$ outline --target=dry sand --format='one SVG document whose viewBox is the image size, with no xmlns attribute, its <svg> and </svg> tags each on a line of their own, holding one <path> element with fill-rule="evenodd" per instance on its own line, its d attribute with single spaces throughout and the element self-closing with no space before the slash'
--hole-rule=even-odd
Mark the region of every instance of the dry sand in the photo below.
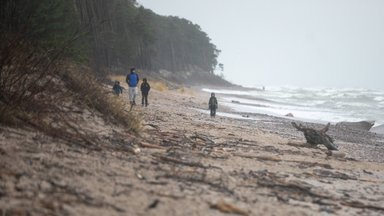
<svg viewBox="0 0 384 216">
<path fill-rule="evenodd" d="M 101 151 L 92 150 L 73 144 L 67 144 L 32 131 L 0 127 L 0 215 L 197 215 L 355 215 L 384 215 L 384 188 L 383 139 L 378 135 L 360 132 L 348 132 L 332 127 L 328 134 L 335 138 L 340 150 L 337 154 L 332 155 L 322 146 L 311 148 L 305 144 L 304 136 L 289 125 L 290 120 L 263 115 L 251 116 L 257 120 L 224 117 L 221 112 L 230 112 L 237 117 L 242 115 L 224 107 L 219 107 L 219 116 L 210 119 L 207 107 L 209 95 L 197 92 L 165 91 L 151 90 L 148 107 L 137 106 L 132 110 L 143 119 L 143 130 L 140 138 L 125 134 L 124 129 L 104 123 L 95 113 L 84 113 L 84 124 L 102 140 Z M 320 129 L 323 125 L 307 124 Z"/>
</svg>

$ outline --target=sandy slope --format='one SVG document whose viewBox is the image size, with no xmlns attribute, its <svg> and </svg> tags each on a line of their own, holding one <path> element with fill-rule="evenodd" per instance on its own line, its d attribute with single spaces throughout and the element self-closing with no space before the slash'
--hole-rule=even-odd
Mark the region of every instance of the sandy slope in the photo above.
<svg viewBox="0 0 384 216">
<path fill-rule="evenodd" d="M 320 215 L 324 214 L 351 215 L 384 215 L 384 165 L 381 160 L 384 149 L 381 138 L 376 136 L 360 138 L 353 133 L 341 136 L 333 127 L 329 133 L 335 136 L 341 152 L 346 153 L 346 157 L 328 156 L 325 148 L 308 148 L 302 135 L 289 125 L 289 121 L 258 114 L 257 121 L 219 116 L 211 120 L 207 110 L 208 95 L 203 93 L 180 93 L 176 91 L 159 92 L 154 90 L 149 95 L 149 107 L 135 107 L 133 111 L 143 119 L 143 131 L 140 137 L 133 137 L 125 133 L 123 129 L 106 124 L 94 114 L 85 114 L 89 128 L 98 134 L 101 150 L 92 150 L 72 144 L 66 144 L 37 133 L 0 127 L 0 213 L 10 215 L 30 213 L 34 215 L 222 215 L 226 212 L 233 215 Z M 220 112 L 229 112 L 228 108 L 220 107 Z"/>
</svg>

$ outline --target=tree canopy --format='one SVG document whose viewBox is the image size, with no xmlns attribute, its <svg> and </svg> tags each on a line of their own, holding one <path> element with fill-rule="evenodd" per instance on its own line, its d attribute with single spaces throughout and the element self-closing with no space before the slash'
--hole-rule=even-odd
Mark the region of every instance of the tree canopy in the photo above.
<svg viewBox="0 0 384 216">
<path fill-rule="evenodd" d="M 133 66 L 150 71 L 166 70 L 175 73 L 182 71 L 205 73 L 212 75 L 218 63 L 217 58 L 220 52 L 205 32 L 197 25 L 188 20 L 172 16 L 161 16 L 137 4 L 136 0 L 1 0 L 0 19 L 1 24 L 0 29 L 2 34 L 14 35 L 21 34 L 25 37 L 39 44 L 43 52 L 48 52 L 54 47 L 59 47 L 66 43 L 71 43 L 71 46 L 66 46 L 68 57 L 78 61 L 87 62 L 91 65 L 100 73 L 105 69 L 126 69 Z"/>
</svg>

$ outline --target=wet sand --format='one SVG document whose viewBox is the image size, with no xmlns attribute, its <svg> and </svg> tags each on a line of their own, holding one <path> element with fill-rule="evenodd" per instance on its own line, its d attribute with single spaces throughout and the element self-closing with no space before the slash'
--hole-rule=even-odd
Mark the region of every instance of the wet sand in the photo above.
<svg viewBox="0 0 384 216">
<path fill-rule="evenodd" d="M 13 215 L 27 213 L 34 215 L 56 214 L 63 215 L 224 215 L 299 215 L 316 215 L 325 214 L 348 215 L 384 215 L 384 187 L 383 140 L 380 135 L 331 127 L 328 133 L 339 147 L 339 154 L 331 155 L 323 145 L 313 148 L 306 144 L 303 134 L 289 125 L 292 120 L 257 114 L 242 119 L 243 113 L 237 113 L 219 105 L 218 116 L 210 119 L 207 105 L 209 97 L 208 93 L 176 90 L 166 91 L 150 90 L 148 107 L 135 106 L 132 112 L 142 117 L 143 129 L 140 138 L 126 134 L 122 128 L 112 126 L 93 116 L 87 122 L 102 141 L 102 150 L 98 151 L 63 143 L 32 131 L 22 131 L 1 127 L 0 132 L 1 175 L 0 194 L 0 213 Z M 305 125 L 320 129 L 325 125 L 300 122 Z"/>
</svg>

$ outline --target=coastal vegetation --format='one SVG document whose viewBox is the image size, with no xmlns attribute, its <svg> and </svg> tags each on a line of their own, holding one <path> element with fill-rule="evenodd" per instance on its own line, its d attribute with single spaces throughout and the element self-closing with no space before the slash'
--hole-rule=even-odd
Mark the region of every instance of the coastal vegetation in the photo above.
<svg viewBox="0 0 384 216">
<path fill-rule="evenodd" d="M 133 0 L 69 0 L 45 0 L 41 1 L 33 0 L 29 1 L 23 0 L 16 1 L 6 0 L 1 2 L 1 31 L 4 39 L 18 35 L 38 46 L 40 51 L 51 54 L 54 49 L 65 47 L 66 57 L 78 62 L 91 64 L 93 69 L 103 75 L 108 71 L 123 72 L 133 65 L 145 71 L 153 71 L 166 70 L 174 73 L 185 72 L 214 74 L 215 68 L 222 69 L 223 65 L 217 63 L 217 58 L 220 52 L 205 32 L 197 25 L 188 20 L 172 16 L 161 16 L 139 5 Z"/>
<path fill-rule="evenodd" d="M 137 122 L 132 116 L 121 117 L 124 104 L 112 103 L 110 97 L 105 97 L 110 89 L 99 87 L 108 82 L 109 75 L 116 74 L 124 75 L 132 65 L 140 69 L 141 73 L 157 79 L 184 84 L 210 84 L 229 85 L 229 83 L 214 73 L 218 64 L 217 59 L 220 52 L 205 32 L 197 25 L 185 19 L 171 16 L 161 16 L 139 5 L 133 0 L 5 0 L 0 2 L 0 105 L 0 122 L 12 125 L 20 125 L 20 122 L 28 122 L 42 129 L 50 128 L 50 121 L 40 117 L 44 115 L 57 115 L 63 113 L 63 107 L 68 107 L 70 103 L 80 104 L 103 113 L 108 119 L 113 118 L 134 131 L 138 131 Z"/>
</svg>

